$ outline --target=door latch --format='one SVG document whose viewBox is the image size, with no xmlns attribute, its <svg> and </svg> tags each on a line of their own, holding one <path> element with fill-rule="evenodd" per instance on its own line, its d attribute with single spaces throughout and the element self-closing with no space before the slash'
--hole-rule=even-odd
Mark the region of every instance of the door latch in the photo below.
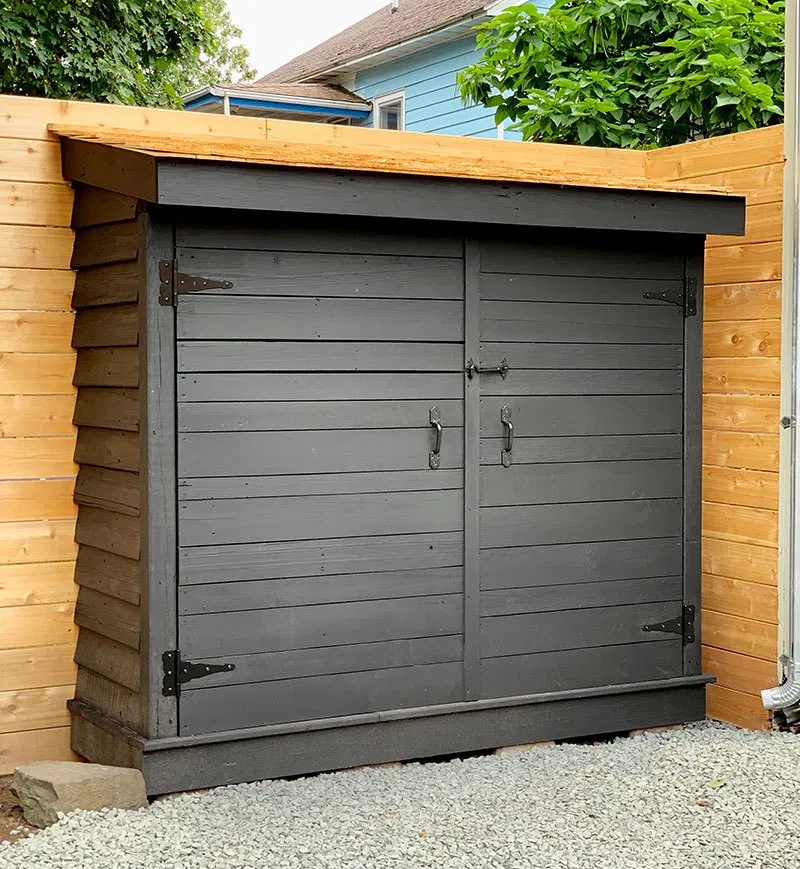
<svg viewBox="0 0 800 869">
<path fill-rule="evenodd" d="M 472 379 L 475 374 L 489 374 L 494 373 L 499 374 L 502 379 L 506 379 L 510 366 L 506 357 L 503 358 L 498 366 L 487 368 L 482 368 L 471 358 L 465 363 L 465 369 L 468 379 Z"/>
</svg>

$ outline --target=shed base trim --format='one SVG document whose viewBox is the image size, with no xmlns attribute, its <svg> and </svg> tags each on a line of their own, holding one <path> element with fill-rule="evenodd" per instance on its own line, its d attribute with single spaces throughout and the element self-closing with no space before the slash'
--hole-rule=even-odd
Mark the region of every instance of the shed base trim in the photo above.
<svg viewBox="0 0 800 869">
<path fill-rule="evenodd" d="M 513 706 L 476 708 L 449 714 L 438 713 L 310 730 L 257 735 L 241 730 L 237 739 L 232 733 L 225 741 L 209 741 L 213 736 L 181 745 L 178 740 L 146 740 L 81 702 L 72 701 L 72 749 L 91 761 L 141 768 L 150 795 L 334 770 L 401 760 L 413 760 L 541 741 L 598 735 L 700 720 L 705 717 L 705 677 L 692 677 L 679 686 L 527 703 Z"/>
</svg>

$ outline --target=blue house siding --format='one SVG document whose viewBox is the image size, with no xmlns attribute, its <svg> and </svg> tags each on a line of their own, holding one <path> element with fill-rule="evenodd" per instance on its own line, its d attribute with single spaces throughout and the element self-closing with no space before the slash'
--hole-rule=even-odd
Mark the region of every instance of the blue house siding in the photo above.
<svg viewBox="0 0 800 869">
<path fill-rule="evenodd" d="M 400 90 L 405 91 L 405 129 L 414 132 L 440 133 L 467 136 L 497 138 L 498 134 L 493 112 L 481 106 L 464 106 L 456 88 L 456 73 L 479 59 L 480 55 L 473 36 L 467 36 L 358 73 L 354 90 L 362 98 L 371 99 Z M 506 130 L 505 138 L 520 138 L 518 133 Z M 371 125 L 371 118 L 364 123 Z"/>
</svg>

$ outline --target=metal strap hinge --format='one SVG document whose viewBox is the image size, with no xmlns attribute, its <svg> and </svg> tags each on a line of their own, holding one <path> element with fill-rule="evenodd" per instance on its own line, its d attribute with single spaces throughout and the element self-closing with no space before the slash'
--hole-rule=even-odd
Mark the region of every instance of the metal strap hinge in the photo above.
<svg viewBox="0 0 800 869">
<path fill-rule="evenodd" d="M 648 291 L 641 294 L 645 299 L 677 305 L 683 308 L 685 317 L 696 316 L 697 312 L 697 278 L 691 277 L 686 279 L 685 285 L 685 289 L 672 289 L 661 291 Z"/>
<path fill-rule="evenodd" d="M 682 636 L 683 645 L 687 645 L 695 642 L 695 607 L 691 605 L 684 605 L 682 615 L 673 619 L 651 624 L 643 625 L 642 632 L 657 632 L 677 634 Z"/>
<path fill-rule="evenodd" d="M 175 305 L 179 294 L 194 292 L 210 289 L 231 289 L 234 284 L 230 281 L 204 278 L 183 273 L 178 271 L 175 260 L 161 260 L 159 264 L 160 285 L 159 290 L 159 301 L 161 305 L 171 306 Z"/>
<path fill-rule="evenodd" d="M 180 694 L 182 685 L 192 680 L 209 676 L 216 673 L 234 671 L 235 665 L 230 663 L 216 664 L 197 663 L 181 660 L 180 650 L 172 650 L 163 653 L 162 658 L 163 677 L 162 692 L 163 696 L 176 696 Z"/>
</svg>

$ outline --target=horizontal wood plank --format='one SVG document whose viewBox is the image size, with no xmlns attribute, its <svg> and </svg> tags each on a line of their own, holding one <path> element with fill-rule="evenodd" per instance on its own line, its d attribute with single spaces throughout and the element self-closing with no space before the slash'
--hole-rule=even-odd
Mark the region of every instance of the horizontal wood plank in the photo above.
<svg viewBox="0 0 800 869">
<path fill-rule="evenodd" d="M 79 185 L 76 192 L 74 214 L 70 215 L 73 228 L 81 228 L 136 219 L 138 200 L 109 191 L 87 186 Z"/>
<path fill-rule="evenodd" d="M 750 543 L 761 546 L 777 546 L 778 523 L 776 510 L 733 505 L 704 502 L 702 513 L 703 535 L 733 542 Z"/>
<path fill-rule="evenodd" d="M 51 760 L 80 761 L 79 757 L 70 750 L 70 726 L 63 726 L 33 731 L 23 731 L 0 735 L 0 774 L 11 774 L 17 766 L 36 761 Z"/>
<path fill-rule="evenodd" d="M 86 668 L 79 667 L 75 693 L 76 698 L 105 713 L 111 718 L 130 728 L 137 730 L 141 728 L 142 712 L 140 699 L 138 694 Z"/>
<path fill-rule="evenodd" d="M 781 324 L 779 319 L 774 320 L 716 321 L 705 323 L 703 337 L 704 343 L 703 352 L 705 357 L 780 357 Z"/>
<path fill-rule="evenodd" d="M 761 690 L 773 687 L 777 684 L 776 667 L 774 663 L 734 652 L 705 646 L 702 653 L 703 671 L 715 676 L 717 680 L 717 685 L 744 693 L 758 696 Z"/>
<path fill-rule="evenodd" d="M 703 471 L 703 497 L 706 502 L 763 508 L 778 511 L 778 472 L 724 468 L 712 466 L 706 466 Z"/>
<path fill-rule="evenodd" d="M 125 221 L 118 223 L 79 229 L 76 233 L 71 265 L 74 270 L 99 265 L 109 265 L 114 263 L 136 260 L 138 252 L 139 236 L 139 229 L 137 221 Z"/>
<path fill-rule="evenodd" d="M 777 658 L 777 629 L 776 625 L 710 610 L 704 610 L 702 626 L 704 644 L 708 646 L 760 658 L 773 663 Z"/>
<path fill-rule="evenodd" d="M 81 627 L 75 653 L 75 660 L 78 665 L 93 672 L 130 690 L 136 692 L 140 691 L 140 660 L 138 652 L 130 647 L 90 630 Z"/>
<path fill-rule="evenodd" d="M 75 558 L 77 548 L 74 541 L 75 519 L 62 520 L 0 523 L 0 563 L 9 564 L 67 561 Z"/>
<path fill-rule="evenodd" d="M 138 471 L 140 459 L 139 448 L 139 435 L 135 432 L 85 427 L 80 427 L 75 452 L 75 461 L 80 464 L 85 464 L 108 468 L 113 470 Z"/>
<path fill-rule="evenodd" d="M 779 468 L 779 436 L 774 434 L 728 431 L 710 429 L 703 432 L 703 464 L 731 468 L 740 468 L 776 472 Z"/>
<path fill-rule="evenodd" d="M 777 570 L 778 554 L 776 548 L 722 540 L 707 536 L 702 542 L 702 573 L 739 579 L 749 582 L 759 583 L 777 586 Z"/>
<path fill-rule="evenodd" d="M 708 323 L 719 320 L 778 320 L 781 316 L 781 285 L 779 281 L 764 281 L 751 283 L 724 284 L 713 286 L 706 286 L 704 292 L 704 322 Z"/>
<path fill-rule="evenodd" d="M 779 429 L 779 399 L 777 395 L 740 395 L 706 394 L 703 398 L 703 425 L 705 429 L 762 433 L 777 433 Z"/>
<path fill-rule="evenodd" d="M 4 250 L 3 263 L 4 268 L 27 269 L 69 269 L 73 243 L 73 234 L 70 229 L 61 227 L 45 227 L 0 225 L 0 249 Z"/>
<path fill-rule="evenodd" d="M 105 347 L 134 347 L 138 344 L 139 326 L 139 314 L 138 305 L 121 305 L 81 309 L 76 317 L 72 339 L 72 346 L 76 348 Z"/>
<path fill-rule="evenodd" d="M 75 425 L 87 429 L 117 429 L 122 431 L 135 433 L 139 431 L 141 410 L 139 404 L 139 393 L 137 389 L 98 388 L 80 388 L 75 402 L 73 421 Z M 127 464 L 135 461 L 131 452 L 120 443 L 120 448 L 128 456 Z M 102 439 L 101 435 L 95 436 Z"/>
<path fill-rule="evenodd" d="M 0 267 L 0 310 L 18 310 L 65 311 L 70 310 L 70 300 L 75 280 L 75 273 L 66 269 L 56 270 Z"/>
<path fill-rule="evenodd" d="M 75 582 L 81 586 L 92 589 L 110 597 L 117 598 L 138 607 L 140 600 L 140 565 L 138 561 L 86 545 L 81 545 L 75 568 Z"/>
<path fill-rule="evenodd" d="M 75 536 L 77 542 L 134 560 L 138 559 L 140 546 L 140 526 L 138 518 L 93 506 L 81 506 L 79 510 Z"/>
<path fill-rule="evenodd" d="M 706 690 L 707 694 L 706 712 L 709 718 L 732 724 L 750 730 L 769 730 L 772 725 L 772 717 L 770 712 L 764 708 L 760 696 L 741 692 L 721 685 L 709 685 Z"/>
<path fill-rule="evenodd" d="M 74 696 L 74 687 L 70 684 L 62 686 L 17 690 L 0 692 L 0 733 L 5 733 L 65 726 L 70 722 L 66 702 Z"/>
<path fill-rule="evenodd" d="M 8 396 L 0 395 L 0 437 L 37 437 L 74 435 L 75 431 L 72 424 L 72 417 L 75 404 L 75 395 L 18 395 Z"/>
<path fill-rule="evenodd" d="M 311 576 L 391 570 L 448 568 L 463 565 L 464 547 L 463 532 L 408 534 L 384 536 L 219 546 L 182 547 L 179 551 L 179 583 L 194 584 Z"/>
<path fill-rule="evenodd" d="M 137 347 L 110 347 L 108 348 L 88 348 L 78 351 L 74 379 L 75 386 L 96 387 L 139 387 L 139 353 Z"/>
<path fill-rule="evenodd" d="M 119 599 L 111 597 L 86 587 L 81 587 L 75 608 L 75 621 L 77 625 L 113 640 L 135 650 L 139 649 L 140 635 L 140 613 L 139 608 Z"/>
<path fill-rule="evenodd" d="M 64 480 L 22 480 L 0 481 L 0 522 L 72 518 L 77 513 L 72 500 L 74 485 L 72 478 Z"/>
<path fill-rule="evenodd" d="M 704 360 L 703 371 L 703 385 L 705 393 L 736 393 L 770 395 L 778 395 L 780 391 L 780 358 L 714 358 Z"/>
<path fill-rule="evenodd" d="M 781 202 L 783 198 L 783 184 L 784 162 L 782 157 L 780 161 L 756 165 L 741 169 L 728 169 L 721 162 L 713 173 L 698 176 L 696 183 L 719 185 L 730 189 L 741 195 L 746 195 L 748 208 L 766 203 Z"/>
<path fill-rule="evenodd" d="M 74 352 L 65 346 L 66 353 L 3 353 L 0 357 L 0 394 L 19 395 L 42 395 L 65 394 L 73 392 L 72 381 L 72 372 L 74 365 Z"/>
<path fill-rule="evenodd" d="M 71 642 L 77 634 L 73 619 L 75 603 L 46 604 L 34 606 L 8 607 L 0 608 L 0 649 L 13 649 L 27 647 L 37 647 L 49 645 L 63 645 Z"/>
<path fill-rule="evenodd" d="M 50 312 L 40 311 L 4 312 L 0 313 L 0 342 L 3 348 L 3 352 L 26 353 L 69 353 L 71 336 L 73 327 L 73 315 L 68 312 Z"/>
<path fill-rule="evenodd" d="M 542 463 L 622 462 L 627 461 L 679 459 L 682 454 L 682 437 L 678 435 L 592 435 L 584 436 L 529 438 L 516 436 L 512 456 L 514 466 Z M 500 436 L 499 426 L 496 421 L 490 430 L 496 437 L 482 438 L 480 446 L 480 461 L 483 466 L 500 465 L 506 440 Z M 573 466 L 572 474 L 579 473 L 580 465 Z M 519 425 L 515 418 L 514 425 Z"/>
<path fill-rule="evenodd" d="M 768 203 L 748 204 L 746 215 L 746 234 L 741 240 L 741 244 L 749 244 L 780 240 L 782 235 L 782 200 L 778 200 Z M 707 237 L 706 247 L 710 248 L 730 245 L 732 241 L 740 241 L 729 236 L 721 236 L 711 235 Z"/>
<path fill-rule="evenodd" d="M 137 473 L 113 470 L 88 465 L 84 465 L 80 468 L 75 485 L 75 500 L 77 504 L 101 507 L 135 516 L 139 515 L 141 479 Z"/>
<path fill-rule="evenodd" d="M 778 601 L 777 588 L 774 586 L 742 580 L 705 574 L 702 583 L 702 601 L 704 610 L 710 610 L 770 624 L 778 624 Z"/>
<path fill-rule="evenodd" d="M 73 195 L 71 188 L 66 184 L 47 184 L 0 181 L 0 224 L 68 227 L 71 218 Z"/>
<path fill-rule="evenodd" d="M 60 437 L 0 438 L 0 478 L 9 479 L 23 479 L 57 477 L 73 477 L 78 470 L 73 462 L 73 454 L 75 443 L 75 437 L 64 436 Z"/>
<path fill-rule="evenodd" d="M 47 141 L 33 141 L 22 138 L 1 138 L 0 143 L 2 147 L 3 158 L 0 164 L 0 179 L 6 181 L 64 184 L 61 168 L 61 156 L 59 143 L 55 140 Z"/>
<path fill-rule="evenodd" d="M 74 563 L 69 561 L 40 564 L 0 564 L 0 607 L 15 606 L 27 606 L 75 601 L 77 590 L 74 581 Z"/>
<path fill-rule="evenodd" d="M 647 154 L 646 173 L 648 178 L 675 179 L 696 178 L 725 170 L 730 171 L 735 169 L 783 163 L 783 126 L 776 125 L 762 129 L 745 131 L 716 139 L 706 139 L 701 141 L 664 148 Z"/>
<path fill-rule="evenodd" d="M 782 275 L 782 246 L 779 241 L 742 245 L 731 245 L 707 250 L 705 260 L 705 281 L 708 285 L 780 280 Z"/>
<path fill-rule="evenodd" d="M 137 262 L 124 263 L 81 269 L 76 276 L 72 306 L 77 309 L 107 305 L 114 305 L 137 301 L 139 286 L 139 271 Z"/>
<path fill-rule="evenodd" d="M 73 657 L 75 650 L 75 641 L 58 645 L 38 646 L 16 649 L 0 650 L 0 691 L 22 690 L 74 684 L 76 673 Z"/>
</svg>

